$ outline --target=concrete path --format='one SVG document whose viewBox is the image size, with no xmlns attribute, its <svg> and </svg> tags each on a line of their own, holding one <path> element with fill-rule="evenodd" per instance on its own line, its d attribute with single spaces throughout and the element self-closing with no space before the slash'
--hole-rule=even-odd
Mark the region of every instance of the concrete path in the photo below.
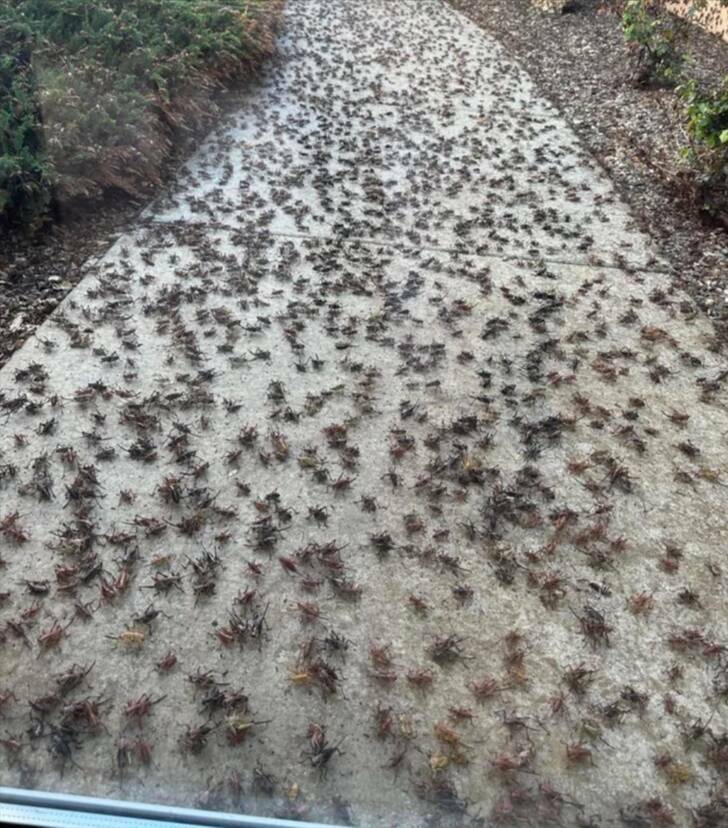
<svg viewBox="0 0 728 828">
<path fill-rule="evenodd" d="M 650 245 L 566 125 L 501 48 L 439 0 L 289 0 L 279 60 L 184 169 L 175 188 L 98 262 L 52 318 L 0 373 L 0 578 L 0 726 L 0 783 L 380 825 L 479 824 L 478 818 L 584 825 L 673 808 L 678 825 L 706 801 L 728 763 L 725 583 L 728 499 L 726 364 L 712 349 L 711 327 L 672 289 Z"/>
</svg>

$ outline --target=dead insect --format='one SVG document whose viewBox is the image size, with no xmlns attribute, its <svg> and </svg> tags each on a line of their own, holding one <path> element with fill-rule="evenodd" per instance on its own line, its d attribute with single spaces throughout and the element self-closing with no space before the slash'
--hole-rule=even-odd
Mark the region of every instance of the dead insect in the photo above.
<svg viewBox="0 0 728 828">
<path fill-rule="evenodd" d="M 254 561 L 246 561 L 247 566 L 250 573 L 255 577 L 261 577 L 263 573 L 263 566 L 261 563 Z"/>
<path fill-rule="evenodd" d="M 604 615 L 594 608 L 586 604 L 583 608 L 583 615 L 578 615 L 573 609 L 572 612 L 579 621 L 582 633 L 587 640 L 594 646 L 601 645 L 610 646 L 609 634 L 613 629 L 606 621 Z"/>
<path fill-rule="evenodd" d="M 94 666 L 95 662 L 86 667 L 78 664 L 74 664 L 63 673 L 55 677 L 56 684 L 60 693 L 65 696 L 80 685 L 88 675 Z"/>
<path fill-rule="evenodd" d="M 473 597 L 474 592 L 473 588 L 465 584 L 459 584 L 452 588 L 452 592 L 457 600 L 463 603 L 470 601 Z"/>
<path fill-rule="evenodd" d="M 168 617 L 162 610 L 157 609 L 151 604 L 139 615 L 133 617 L 133 621 L 138 624 L 142 624 L 149 628 L 151 633 L 151 628 L 154 621 L 161 615 Z"/>
<path fill-rule="evenodd" d="M 393 469 L 391 469 L 383 475 L 382 474 L 382 479 L 386 479 L 390 484 L 393 489 L 395 489 L 399 487 L 401 483 L 401 476 Z"/>
<path fill-rule="evenodd" d="M 289 557 L 283 556 L 279 556 L 278 560 L 280 564 L 284 571 L 290 574 L 299 574 L 299 569 L 298 565 L 295 560 Z"/>
<path fill-rule="evenodd" d="M 362 511 L 368 513 L 374 513 L 379 509 L 379 505 L 375 497 L 372 496 L 362 495 L 358 502 L 361 506 Z"/>
<path fill-rule="evenodd" d="M 628 605 L 631 612 L 635 615 L 648 615 L 651 611 L 654 605 L 654 599 L 651 593 L 644 592 L 632 594 L 628 600 Z"/>
<path fill-rule="evenodd" d="M 450 717 L 454 721 L 470 721 L 475 718 L 475 714 L 472 709 L 460 706 L 458 707 L 449 707 L 448 710 Z"/>
<path fill-rule="evenodd" d="M 302 621 L 306 623 L 310 623 L 318 620 L 321 616 L 320 608 L 317 604 L 310 602 L 295 602 Z"/>
<path fill-rule="evenodd" d="M 582 663 L 566 670 L 563 677 L 564 682 L 570 691 L 576 695 L 583 695 L 595 672 L 596 671 L 587 669 Z"/>
<path fill-rule="evenodd" d="M 495 758 L 490 760 L 493 767 L 498 771 L 502 773 L 510 773 L 516 771 L 527 771 L 531 757 L 530 750 L 522 750 L 519 754 L 515 755 L 504 753 L 497 754 Z"/>
<path fill-rule="evenodd" d="M 329 507 L 323 506 L 311 506 L 308 510 L 308 518 L 320 526 L 325 526 L 328 524 L 329 514 Z"/>
<path fill-rule="evenodd" d="M 25 583 L 27 589 L 30 594 L 44 596 L 50 592 L 50 582 L 46 580 L 27 580 L 26 578 Z"/>
<path fill-rule="evenodd" d="M 493 677 L 486 676 L 478 680 L 473 680 L 467 685 L 470 690 L 478 701 L 485 701 L 508 688 L 499 686 L 497 682 Z"/>
<path fill-rule="evenodd" d="M 108 638 L 129 647 L 141 647 L 144 643 L 146 639 L 146 634 L 140 630 L 128 629 L 130 630 L 125 630 L 117 636 L 105 636 Z"/>
<path fill-rule="evenodd" d="M 136 726 L 141 728 L 143 724 L 143 719 L 148 716 L 154 706 L 163 700 L 167 696 L 162 696 L 156 699 L 152 699 L 148 694 L 145 693 L 136 699 L 128 702 L 123 712 L 125 716 L 135 722 Z"/>
<path fill-rule="evenodd" d="M 374 715 L 375 725 L 375 736 L 380 739 L 385 739 L 392 734 L 394 722 L 392 714 L 392 708 L 382 706 L 381 702 L 378 702 Z"/>
<path fill-rule="evenodd" d="M 389 532 L 382 532 L 369 535 L 369 539 L 371 544 L 375 549 L 378 555 L 382 557 L 388 554 L 394 547 L 394 541 Z"/>
<path fill-rule="evenodd" d="M 408 596 L 408 603 L 418 614 L 425 615 L 429 612 L 429 606 L 426 601 L 422 598 L 413 594 Z"/>
<path fill-rule="evenodd" d="M 427 689 L 431 686 L 434 680 L 434 674 L 430 670 L 420 668 L 409 671 L 406 675 L 408 683 L 412 686 L 422 690 Z"/>
<path fill-rule="evenodd" d="M 336 495 L 350 489 L 351 485 L 355 480 L 356 478 L 346 476 L 342 474 L 334 481 L 330 485 Z"/>
<path fill-rule="evenodd" d="M 331 630 L 320 642 L 327 651 L 332 654 L 338 655 L 343 659 L 345 657 L 351 643 L 350 641 L 335 630 Z"/>
<path fill-rule="evenodd" d="M 176 654 L 169 650 L 164 657 L 156 663 L 156 669 L 160 672 L 169 672 L 176 665 L 178 660 Z"/>
<path fill-rule="evenodd" d="M 687 457 L 691 459 L 695 459 L 701 454 L 701 450 L 689 441 L 684 441 L 674 446 Z"/>
<path fill-rule="evenodd" d="M 179 741 L 180 747 L 183 752 L 188 752 L 194 755 L 200 754 L 206 745 L 208 736 L 214 729 L 214 725 L 203 724 L 202 725 L 194 726 L 187 725 L 184 733 L 180 736 Z"/>
<path fill-rule="evenodd" d="M 170 571 L 168 572 L 155 572 L 152 578 L 152 584 L 143 586 L 142 588 L 153 589 L 158 594 L 166 594 L 173 588 L 182 592 L 181 579 L 181 574 Z"/>
<path fill-rule="evenodd" d="M 43 651 L 58 645 L 72 621 L 68 623 L 65 627 L 61 626 L 56 620 L 50 628 L 40 634 L 37 639 L 38 643 Z"/>
<path fill-rule="evenodd" d="M 355 600 L 359 598 L 362 592 L 362 587 L 356 583 L 343 577 L 338 577 L 330 576 L 328 580 L 337 596 L 351 600 Z"/>
<path fill-rule="evenodd" d="M 126 504 L 132 504 L 136 498 L 136 495 L 134 491 L 130 489 L 124 489 L 119 492 L 119 502 Z"/>
<path fill-rule="evenodd" d="M 569 765 L 582 765 L 587 764 L 594 765 L 591 749 L 582 742 L 573 742 L 566 745 L 566 757 Z"/>
<path fill-rule="evenodd" d="M 390 644 L 379 645 L 373 644 L 369 648 L 369 655 L 374 665 L 379 668 L 386 668 L 391 666 L 393 660 Z"/>
<path fill-rule="evenodd" d="M 325 775 L 330 761 L 337 753 L 341 754 L 340 747 L 341 741 L 336 745 L 331 745 L 327 739 L 325 726 L 317 724 L 310 724 L 307 733 L 309 747 L 301 753 L 309 760 L 313 768 L 319 771 L 320 775 Z"/>
<path fill-rule="evenodd" d="M 181 478 L 169 474 L 157 488 L 157 491 L 164 502 L 170 504 L 179 504 L 182 500 L 184 496 L 184 490 L 182 485 Z"/>
<path fill-rule="evenodd" d="M 427 649 L 429 655 L 437 664 L 451 663 L 459 659 L 465 658 L 460 646 L 463 640 L 452 634 L 445 636 L 438 636 Z"/>
<path fill-rule="evenodd" d="M 257 726 L 268 723 L 272 720 L 253 721 L 248 719 L 243 715 L 233 715 L 226 718 L 225 723 L 225 731 L 228 741 L 232 745 L 237 745 L 241 744 L 245 741 L 252 730 Z"/>
<path fill-rule="evenodd" d="M 700 608 L 701 604 L 699 596 L 696 592 L 688 588 L 683 588 L 677 595 L 676 599 L 678 603 L 684 606 L 694 608 Z"/>
<path fill-rule="evenodd" d="M 3 711 L 10 701 L 17 701 L 17 697 L 15 695 L 12 691 L 4 691 L 0 693 L 0 716 L 3 716 Z"/>
<path fill-rule="evenodd" d="M 30 539 L 30 533 L 20 523 L 20 515 L 18 511 L 7 514 L 0 523 L 0 534 L 7 540 L 17 545 L 21 545 Z"/>
</svg>

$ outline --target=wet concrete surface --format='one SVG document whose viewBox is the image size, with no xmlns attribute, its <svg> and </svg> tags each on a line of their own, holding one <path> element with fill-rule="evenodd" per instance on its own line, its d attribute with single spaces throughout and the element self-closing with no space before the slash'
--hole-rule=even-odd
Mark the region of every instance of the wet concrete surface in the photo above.
<svg viewBox="0 0 728 828">
<path fill-rule="evenodd" d="M 532 823 L 609 824 L 621 816 L 683 825 L 723 781 L 727 761 L 724 550 L 726 539 L 726 372 L 709 324 L 669 283 L 650 245 L 573 135 L 501 48 L 440 1 L 290 0 L 279 60 L 193 158 L 170 193 L 98 262 L 49 321 L 0 373 L 0 514 L 1 783 L 369 825 Z"/>
</svg>

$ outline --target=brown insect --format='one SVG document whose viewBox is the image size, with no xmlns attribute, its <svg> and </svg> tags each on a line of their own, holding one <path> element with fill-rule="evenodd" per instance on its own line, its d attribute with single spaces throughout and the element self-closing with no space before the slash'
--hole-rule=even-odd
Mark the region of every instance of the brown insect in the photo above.
<svg viewBox="0 0 728 828">
<path fill-rule="evenodd" d="M 325 726 L 317 724 L 310 724 L 307 732 L 309 747 L 301 753 L 308 758 L 311 764 L 321 775 L 325 775 L 330 761 L 337 753 L 341 754 L 340 747 L 341 741 L 336 745 L 331 745 L 326 736 L 326 730 Z"/>
<path fill-rule="evenodd" d="M 299 569 L 298 565 L 295 560 L 289 557 L 283 556 L 279 556 L 278 559 L 280 564 L 284 571 L 290 574 L 299 574 Z"/>
<path fill-rule="evenodd" d="M 457 660 L 466 658 L 463 653 L 460 646 L 463 640 L 452 634 L 444 636 L 438 636 L 427 649 L 428 653 L 433 660 L 439 664 L 451 663 Z"/>
<path fill-rule="evenodd" d="M 429 606 L 424 598 L 412 594 L 408 596 L 408 603 L 418 614 L 426 615 L 429 610 Z"/>
<path fill-rule="evenodd" d="M 56 620 L 50 628 L 41 633 L 38 637 L 37 640 L 42 650 L 47 650 L 58 645 L 65 634 L 72 621 L 68 623 L 65 627 L 61 626 Z"/>
<path fill-rule="evenodd" d="M 458 733 L 446 724 L 442 722 L 439 722 L 434 725 L 433 730 L 437 739 L 452 748 L 457 749 L 461 746 L 461 738 Z"/>
<path fill-rule="evenodd" d="M 594 646 L 601 645 L 610 646 L 609 634 L 613 629 L 606 621 L 604 615 L 590 605 L 583 606 L 583 615 L 578 615 L 575 611 L 571 611 L 579 621 L 582 633 L 587 640 Z"/>
<path fill-rule="evenodd" d="M 0 715 L 2 715 L 5 708 L 11 700 L 13 701 L 17 701 L 17 697 L 15 695 L 12 691 L 4 691 L 0 693 Z"/>
<path fill-rule="evenodd" d="M 563 679 L 569 690 L 576 695 L 583 695 L 588 685 L 591 681 L 595 671 L 587 669 L 582 663 L 566 670 Z"/>
<path fill-rule="evenodd" d="M 231 716 L 226 719 L 225 726 L 225 731 L 228 741 L 232 745 L 238 745 L 243 743 L 247 738 L 250 733 L 256 726 L 269 723 L 270 720 L 260 721 L 249 720 L 243 716 L 239 715 L 237 716 Z"/>
<path fill-rule="evenodd" d="M 350 489 L 352 484 L 357 478 L 346 476 L 342 474 L 334 481 L 330 485 L 336 495 Z"/>
<path fill-rule="evenodd" d="M 391 666 L 393 659 L 391 649 L 391 644 L 385 644 L 381 645 L 375 644 L 369 646 L 369 655 L 374 665 L 379 668 L 386 668 Z"/>
<path fill-rule="evenodd" d="M 160 672 L 169 672 L 176 665 L 178 660 L 176 654 L 170 650 L 163 658 L 156 663 L 156 669 Z"/>
<path fill-rule="evenodd" d="M 78 664 L 74 664 L 63 673 L 55 677 L 56 684 L 59 692 L 63 695 L 67 694 L 78 687 L 86 678 L 94 666 L 95 662 L 86 667 Z"/>
<path fill-rule="evenodd" d="M 153 707 L 167 697 L 165 695 L 153 700 L 146 692 L 136 699 L 128 702 L 124 710 L 124 715 L 128 718 L 135 722 L 136 726 L 140 728 L 143 726 L 143 719 L 149 715 Z"/>
<path fill-rule="evenodd" d="M 654 605 L 654 598 L 652 594 L 645 592 L 632 594 L 628 600 L 628 605 L 631 612 L 635 615 L 648 615 L 651 611 Z"/>
<path fill-rule="evenodd" d="M 185 731 L 180 737 L 179 741 L 182 751 L 191 753 L 194 755 L 200 754 L 206 745 L 208 736 L 214 729 L 214 725 L 203 724 L 198 726 L 194 726 L 187 725 Z"/>
<path fill-rule="evenodd" d="M 594 765 L 592 751 L 582 742 L 573 742 L 566 745 L 566 756 L 568 765 L 583 765 L 585 764 Z"/>
<path fill-rule="evenodd" d="M 501 753 L 491 760 L 491 764 L 495 769 L 501 773 L 510 773 L 516 771 L 523 771 L 527 769 L 530 758 L 530 752 L 525 750 L 516 755 L 505 753 Z"/>
<path fill-rule="evenodd" d="M 434 674 L 430 670 L 420 668 L 409 671 L 406 675 L 407 680 L 410 685 L 419 689 L 428 689 L 432 684 L 434 680 Z"/>
<path fill-rule="evenodd" d="M 21 545 L 27 542 L 30 538 L 30 533 L 20 523 L 20 515 L 18 511 L 7 514 L 0 523 L 0 533 L 7 540 L 17 545 Z"/>
<path fill-rule="evenodd" d="M 0 737 L 0 746 L 2 746 L 8 754 L 16 754 L 20 752 L 23 746 L 22 741 L 17 737 L 9 735 L 5 737 Z"/>
<path fill-rule="evenodd" d="M 478 701 L 484 701 L 508 688 L 499 686 L 497 682 L 493 677 L 486 676 L 481 679 L 472 681 L 467 685 Z"/>
<path fill-rule="evenodd" d="M 392 734 L 394 723 L 393 712 L 391 707 L 387 707 L 378 702 L 374 713 L 375 727 L 375 734 L 378 739 L 385 739 Z"/>
<path fill-rule="evenodd" d="M 475 718 L 475 714 L 472 709 L 460 706 L 456 707 L 449 707 L 448 710 L 449 715 L 452 720 L 462 722 L 467 721 L 471 721 Z"/>
<path fill-rule="evenodd" d="M 297 602 L 296 605 L 302 621 L 306 623 L 310 623 L 318 620 L 321 616 L 320 608 L 317 604 L 310 602 Z"/>
</svg>

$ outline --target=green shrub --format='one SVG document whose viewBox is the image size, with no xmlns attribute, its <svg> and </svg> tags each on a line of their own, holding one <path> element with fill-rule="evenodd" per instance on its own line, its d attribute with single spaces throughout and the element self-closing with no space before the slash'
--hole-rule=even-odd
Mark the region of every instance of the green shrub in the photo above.
<svg viewBox="0 0 728 828">
<path fill-rule="evenodd" d="M 728 223 L 728 75 L 717 88 L 710 90 L 701 88 L 694 80 L 685 83 L 679 90 L 685 105 L 685 118 L 689 144 L 683 151 L 683 155 L 690 163 L 693 197 L 703 211 Z"/>
<path fill-rule="evenodd" d="M 46 209 L 49 202 L 49 186 L 50 170 L 44 155 L 43 138 L 34 79 L 29 60 L 32 49 L 32 34 L 26 26 L 18 24 L 0 29 L 0 215 L 13 214 L 26 221 Z"/>
<path fill-rule="evenodd" d="M 627 0 L 622 15 L 622 26 L 626 40 L 634 47 L 638 68 L 637 78 L 642 84 L 650 80 L 670 85 L 677 82 L 685 59 L 678 49 L 678 24 L 672 19 L 660 14 L 658 9 L 648 0 Z"/>
<path fill-rule="evenodd" d="M 724 150 L 728 155 L 728 76 L 726 76 L 719 87 L 713 90 L 703 91 L 693 79 L 681 87 L 680 91 L 686 106 L 687 127 L 690 134 L 696 141 L 713 150 Z"/>
<path fill-rule="evenodd" d="M 272 34 L 281 0 L 0 0 L 0 217 L 24 220 L 45 213 L 53 193 L 60 199 L 99 195 L 113 187 L 136 195 L 158 180 L 161 162 L 170 149 L 170 132 L 179 125 L 196 126 L 214 112 L 213 89 L 244 73 L 273 50 Z"/>
</svg>

